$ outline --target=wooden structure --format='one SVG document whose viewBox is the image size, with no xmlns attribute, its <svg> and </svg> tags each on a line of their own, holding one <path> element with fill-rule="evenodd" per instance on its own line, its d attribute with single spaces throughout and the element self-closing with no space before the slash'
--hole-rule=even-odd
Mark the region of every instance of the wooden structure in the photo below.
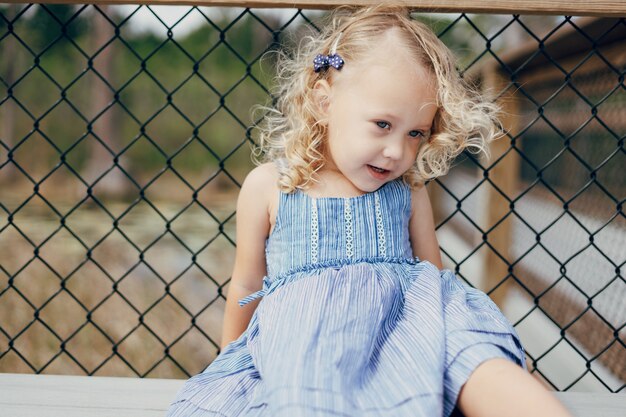
<svg viewBox="0 0 626 417">
<path fill-rule="evenodd" d="M 522 278 L 524 285 L 536 296 L 541 297 L 541 307 L 551 317 L 593 355 L 610 345 L 617 338 L 597 314 L 578 315 L 586 308 L 570 294 L 554 289 L 547 291 L 546 279 L 525 268 L 512 252 L 513 242 L 513 211 L 509 204 L 494 187 L 487 187 L 487 227 L 497 225 L 488 235 L 488 242 L 495 249 L 488 252 L 485 260 L 486 282 L 484 286 L 490 290 L 499 287 L 490 297 L 501 307 L 512 280 L 511 274 Z M 500 57 L 503 64 L 514 72 L 518 84 L 528 91 L 535 85 L 541 85 L 550 80 L 566 80 L 563 71 L 576 71 L 576 75 L 592 73 L 605 65 L 604 60 L 608 60 L 619 68 L 624 68 L 626 61 L 624 45 L 626 41 L 626 26 L 615 24 L 619 21 L 614 18 L 590 18 L 579 19 L 576 24 L 580 29 L 569 26 L 550 38 L 543 46 L 547 54 L 537 54 L 537 41 L 532 41 L 508 52 Z M 511 149 L 511 137 L 515 138 L 517 148 L 522 139 L 518 135 L 520 128 L 520 117 L 512 116 L 521 114 L 517 88 L 510 80 L 510 74 L 503 72 L 504 65 L 494 63 L 471 75 L 482 78 L 483 87 L 500 94 L 499 100 L 503 109 L 502 123 L 510 135 L 494 142 L 491 149 L 493 162 Z M 489 169 L 489 178 L 502 192 L 512 199 L 520 193 L 520 157 L 513 153 Z M 626 381 L 626 350 L 616 344 L 598 359 L 619 378 Z M 558 121 L 559 126 L 567 125 L 572 131 L 585 122 L 578 112 L 571 111 Z M 580 30 L 594 40 L 596 50 L 601 52 L 603 58 L 594 61 L 588 60 L 589 44 L 580 42 Z M 617 110 L 608 112 L 603 116 L 611 127 L 624 126 L 623 114 Z M 597 81 L 602 84 L 614 83 L 613 78 Z M 607 28 L 618 27 L 606 34 Z M 515 266 L 510 272 L 507 264 Z M 588 118 L 592 111 L 587 107 Z M 558 67 L 550 63 L 558 61 Z M 579 64 L 585 62 L 584 68 Z"/>
<path fill-rule="evenodd" d="M 184 382 L 179 380 L 69 376 L 11 374 L 0 374 L 0 409 L 3 415 L 14 417 L 137 417 L 163 417 L 170 402 Z M 612 394 L 556 392 L 556 396 L 575 417 L 623 417 L 626 409 L 626 395 Z"/>
</svg>

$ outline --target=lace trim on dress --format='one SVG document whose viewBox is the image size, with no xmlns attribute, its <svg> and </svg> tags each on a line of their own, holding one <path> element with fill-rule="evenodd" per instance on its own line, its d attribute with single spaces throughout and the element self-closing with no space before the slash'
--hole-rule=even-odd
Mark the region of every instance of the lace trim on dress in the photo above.
<svg viewBox="0 0 626 417">
<path fill-rule="evenodd" d="M 311 205 L 311 253 L 311 263 L 318 263 L 318 244 L 319 236 L 318 217 L 317 200 L 312 198 Z"/>
<path fill-rule="evenodd" d="M 350 200 L 348 199 L 344 199 L 344 214 L 345 226 L 346 248 L 346 256 L 351 259 L 354 255 L 353 238 L 353 224 L 352 220 L 353 218 Z"/>
<path fill-rule="evenodd" d="M 380 199 L 378 193 L 374 193 L 375 201 L 375 208 L 376 222 L 378 241 L 378 251 L 380 256 L 386 256 L 386 241 L 383 222 L 382 213 L 380 205 Z"/>
</svg>

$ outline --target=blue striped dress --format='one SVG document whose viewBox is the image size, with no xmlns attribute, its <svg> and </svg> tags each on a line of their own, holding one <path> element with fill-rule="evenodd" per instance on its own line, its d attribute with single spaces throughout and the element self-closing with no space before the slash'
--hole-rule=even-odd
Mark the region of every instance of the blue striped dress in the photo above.
<svg viewBox="0 0 626 417">
<path fill-rule="evenodd" d="M 241 305 L 263 296 L 244 334 L 228 345 L 206 369 L 186 382 L 173 401 L 167 415 L 171 417 L 244 416 L 298 417 L 321 416 L 398 417 L 449 416 L 454 409 L 461 387 L 480 363 L 491 358 L 506 358 L 526 369 L 525 354 L 516 331 L 486 294 L 465 284 L 449 270 L 440 270 L 430 263 L 413 257 L 409 239 L 410 187 L 400 179 L 387 183 L 374 192 L 351 198 L 313 198 L 301 191 L 281 193 L 275 228 L 266 241 L 267 274 L 261 290 L 239 301 Z"/>
</svg>

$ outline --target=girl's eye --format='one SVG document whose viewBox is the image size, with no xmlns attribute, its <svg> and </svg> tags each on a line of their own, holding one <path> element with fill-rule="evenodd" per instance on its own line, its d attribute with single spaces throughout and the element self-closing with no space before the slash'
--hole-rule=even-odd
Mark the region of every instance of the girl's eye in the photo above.
<svg viewBox="0 0 626 417">
<path fill-rule="evenodd" d="M 378 127 L 383 128 L 381 129 L 386 129 L 390 127 L 390 124 L 388 122 L 382 121 L 377 121 L 376 123 Z"/>
<path fill-rule="evenodd" d="M 425 139 L 429 139 L 431 135 L 431 129 L 427 129 L 429 130 L 422 131 L 418 130 L 414 130 L 408 133 L 412 137 Z"/>
</svg>

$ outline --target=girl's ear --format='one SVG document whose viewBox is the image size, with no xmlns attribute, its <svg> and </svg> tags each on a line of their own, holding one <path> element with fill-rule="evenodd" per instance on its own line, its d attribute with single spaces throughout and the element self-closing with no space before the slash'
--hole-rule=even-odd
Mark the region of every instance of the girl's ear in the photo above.
<svg viewBox="0 0 626 417">
<path fill-rule="evenodd" d="M 328 115 L 330 100 L 331 88 L 327 80 L 323 79 L 316 81 L 313 88 L 314 100 L 317 107 L 321 114 L 325 117 Z"/>
</svg>

